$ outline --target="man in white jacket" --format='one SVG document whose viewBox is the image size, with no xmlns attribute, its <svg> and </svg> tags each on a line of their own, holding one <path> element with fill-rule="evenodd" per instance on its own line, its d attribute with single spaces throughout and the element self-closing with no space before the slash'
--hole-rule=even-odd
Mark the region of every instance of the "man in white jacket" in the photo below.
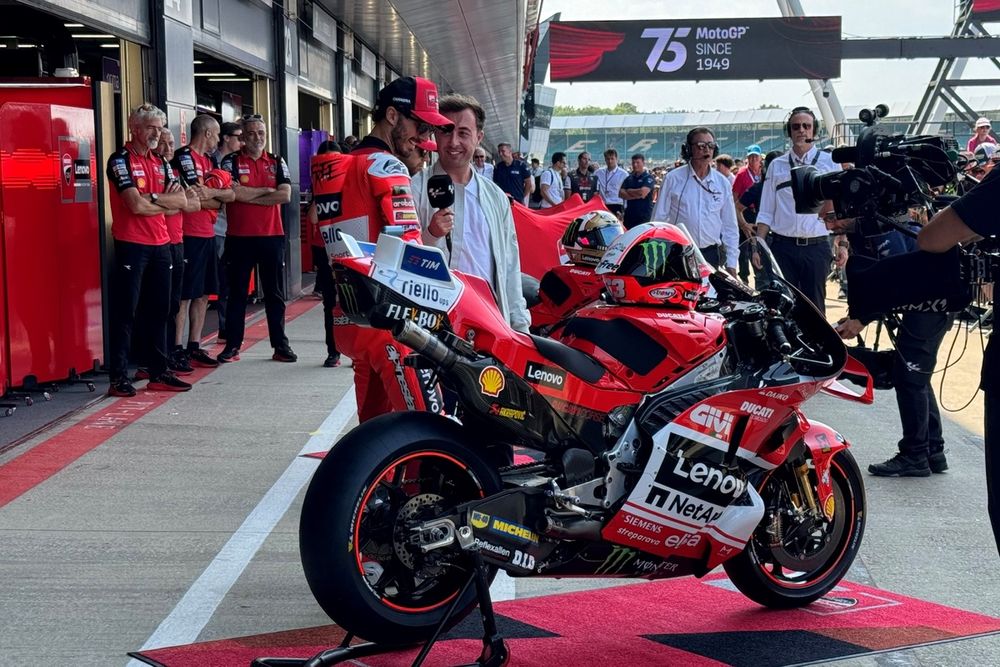
<svg viewBox="0 0 1000 667">
<path fill-rule="evenodd" d="M 448 258 L 450 268 L 481 277 L 489 283 L 497 297 L 501 311 L 513 328 L 527 332 L 531 320 L 522 292 L 519 254 L 514 222 L 508 197 L 497 185 L 474 170 L 472 166 L 474 151 L 482 140 L 485 114 L 480 104 L 472 97 L 452 93 L 439 100 L 439 112 L 456 124 L 450 132 L 438 130 L 435 136 L 440 159 L 432 166 L 424 169 L 412 178 L 412 193 L 423 229 L 423 243 L 441 248 Z M 451 177 L 455 190 L 455 202 L 452 209 L 435 210 L 429 204 L 426 184 L 431 176 L 445 174 Z"/>
</svg>

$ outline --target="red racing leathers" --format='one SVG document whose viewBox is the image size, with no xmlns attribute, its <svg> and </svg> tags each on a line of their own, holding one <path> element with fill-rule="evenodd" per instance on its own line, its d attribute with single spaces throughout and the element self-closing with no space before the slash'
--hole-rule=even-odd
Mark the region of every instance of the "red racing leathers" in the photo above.
<svg viewBox="0 0 1000 667">
<path fill-rule="evenodd" d="M 351 154 L 330 153 L 312 157 L 311 168 L 314 199 L 319 229 L 329 251 L 335 228 L 359 240 L 374 243 L 386 226 L 403 226 L 403 240 L 420 242 L 420 227 L 412 195 L 409 173 L 405 165 L 389 151 L 389 147 L 377 139 L 368 136 Z M 359 418 L 361 422 L 391 411 L 412 410 L 441 411 L 442 403 L 438 389 L 429 385 L 430 371 L 419 371 L 403 365 L 403 360 L 410 350 L 393 339 L 389 332 L 351 324 L 338 306 L 334 312 L 334 335 L 337 348 L 352 359 Z"/>
</svg>

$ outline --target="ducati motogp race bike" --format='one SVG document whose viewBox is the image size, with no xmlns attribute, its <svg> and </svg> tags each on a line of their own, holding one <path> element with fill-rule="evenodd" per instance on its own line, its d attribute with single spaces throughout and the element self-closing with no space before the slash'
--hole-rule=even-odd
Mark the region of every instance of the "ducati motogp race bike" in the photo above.
<svg viewBox="0 0 1000 667">
<path fill-rule="evenodd" d="M 772 609 L 804 606 L 830 591 L 845 574 L 859 551 L 866 520 L 864 483 L 845 438 L 830 426 L 808 419 L 799 407 L 820 391 L 858 402 L 872 402 L 872 380 L 810 301 L 781 279 L 757 293 L 716 270 L 709 278 L 715 293 L 694 310 L 597 302 L 578 311 L 555 341 L 511 330 L 484 279 L 449 271 L 442 252 L 385 235 L 366 249 L 338 231 L 334 264 L 340 304 L 354 322 L 383 330 L 414 351 L 404 363 L 433 373 L 439 382 L 458 396 L 457 419 L 423 411 L 387 414 L 361 424 L 342 437 L 321 462 L 305 495 L 300 524 L 301 557 L 307 581 L 318 603 L 344 630 L 378 644 L 401 645 L 431 640 L 484 602 L 481 583 L 501 569 L 514 577 L 590 577 L 655 579 L 706 574 L 721 564 L 739 592 Z M 528 462 L 511 463 L 513 447 L 534 455 Z M 844 378 L 865 388 L 857 393 L 839 382 Z"/>
</svg>

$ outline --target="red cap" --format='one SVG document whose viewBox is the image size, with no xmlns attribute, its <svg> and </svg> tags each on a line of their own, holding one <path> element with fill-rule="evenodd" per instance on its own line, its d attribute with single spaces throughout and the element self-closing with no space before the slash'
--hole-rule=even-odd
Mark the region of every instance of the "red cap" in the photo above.
<svg viewBox="0 0 1000 667">
<path fill-rule="evenodd" d="M 431 139 L 428 139 L 424 141 L 417 144 L 417 147 L 425 151 L 432 152 L 437 152 L 438 147 L 435 141 Z"/>
<path fill-rule="evenodd" d="M 438 128 L 450 128 L 455 125 L 438 111 L 438 93 L 436 85 L 429 80 L 419 77 L 402 77 L 393 81 L 380 90 L 377 96 L 375 111 L 384 113 L 385 109 L 392 106 L 407 115 L 411 115 L 424 122 Z"/>
</svg>

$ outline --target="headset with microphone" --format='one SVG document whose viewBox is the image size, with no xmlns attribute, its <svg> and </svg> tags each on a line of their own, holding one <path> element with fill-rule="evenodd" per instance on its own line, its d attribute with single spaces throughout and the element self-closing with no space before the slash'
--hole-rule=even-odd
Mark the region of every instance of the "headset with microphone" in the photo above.
<svg viewBox="0 0 1000 667">
<path fill-rule="evenodd" d="M 791 138 L 791 120 L 795 115 L 804 114 L 808 114 L 812 119 L 812 136 L 806 140 L 808 144 L 818 141 L 818 120 L 814 112 L 808 107 L 801 106 L 793 109 L 789 114 L 784 124 L 784 131 L 786 136 Z"/>
<path fill-rule="evenodd" d="M 715 136 L 711 129 L 704 127 L 696 127 L 688 132 L 684 144 L 681 145 L 681 158 L 689 163 L 693 157 L 691 141 L 695 135 L 704 133 L 712 136 L 713 143 L 715 143 Z M 717 143 L 712 154 L 712 159 L 716 158 L 719 154 L 719 149 Z"/>
</svg>

